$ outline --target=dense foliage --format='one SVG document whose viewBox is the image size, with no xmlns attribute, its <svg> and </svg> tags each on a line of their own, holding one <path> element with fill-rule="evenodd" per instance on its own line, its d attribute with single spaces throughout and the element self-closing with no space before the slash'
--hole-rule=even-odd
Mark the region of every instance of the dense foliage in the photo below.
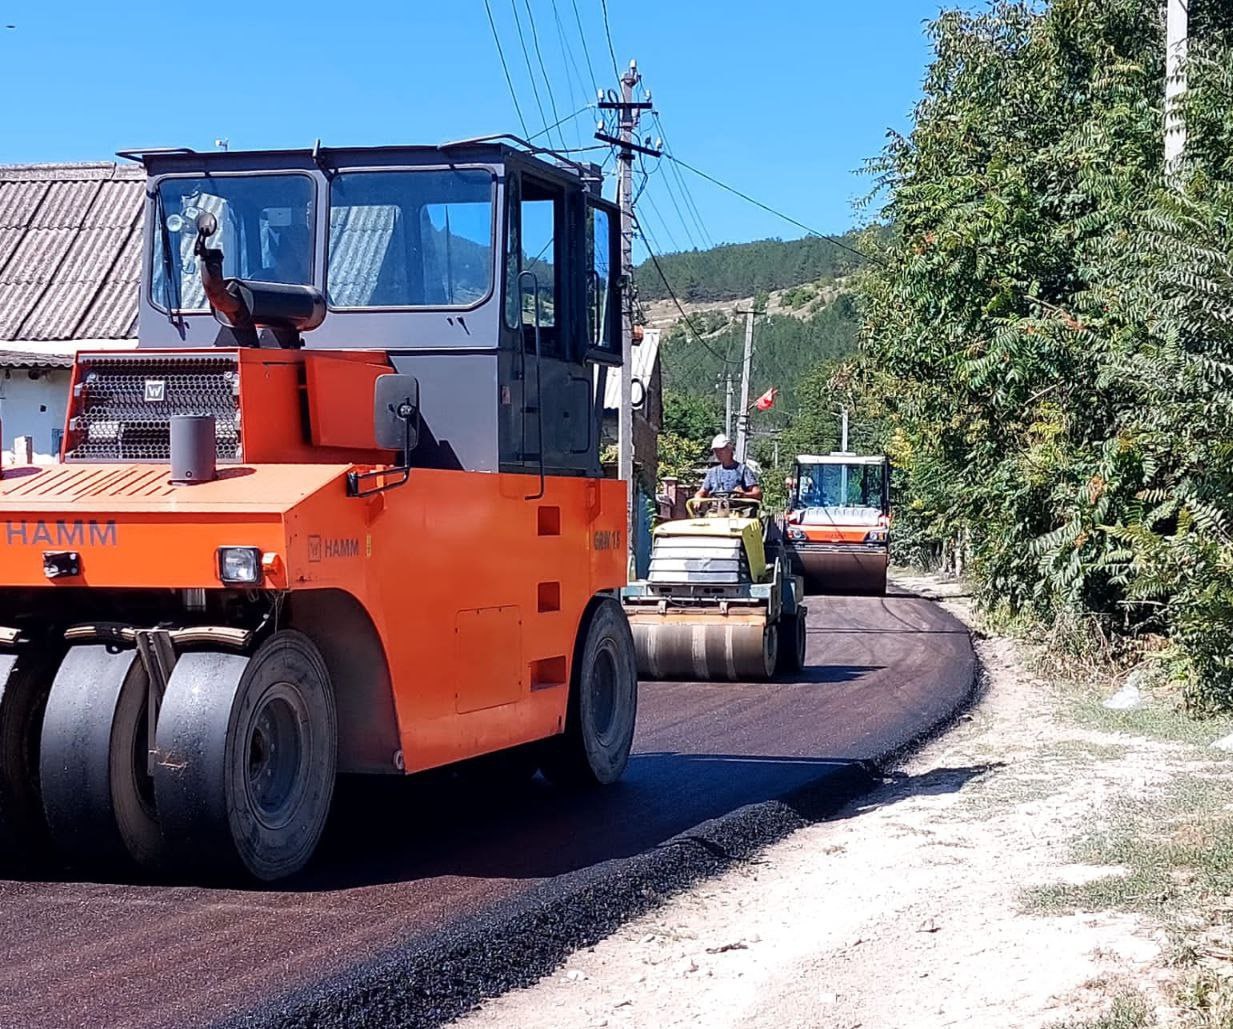
<svg viewBox="0 0 1233 1029">
<path fill-rule="evenodd" d="M 791 241 L 769 240 L 724 245 L 703 251 L 697 250 L 664 255 L 659 258 L 660 269 L 681 301 L 710 301 L 736 299 L 787 288 L 821 279 L 841 278 L 859 266 L 860 258 L 820 237 L 808 237 Z M 666 299 L 668 294 L 658 270 L 648 259 L 634 271 L 638 296 L 644 300 Z M 841 238 L 850 245 L 855 244 L 850 234 Z"/>
<path fill-rule="evenodd" d="M 863 277 L 868 336 L 858 372 L 866 412 L 878 415 L 903 480 L 899 522 L 909 540 L 962 539 L 970 550 L 970 568 L 988 607 L 1051 621 L 1080 614 L 1123 634 L 1166 634 L 1171 667 L 1198 706 L 1233 703 L 1233 180 L 1233 60 L 1227 4 L 1195 2 L 1187 116 L 1191 137 L 1176 191 L 1165 187 L 1161 147 L 1164 41 L 1162 5 L 1154 0 L 1054 0 L 1051 4 L 1000 2 L 981 13 L 947 12 L 932 26 L 936 50 L 910 136 L 893 138 L 878 164 L 894 229 L 881 265 Z"/>
</svg>

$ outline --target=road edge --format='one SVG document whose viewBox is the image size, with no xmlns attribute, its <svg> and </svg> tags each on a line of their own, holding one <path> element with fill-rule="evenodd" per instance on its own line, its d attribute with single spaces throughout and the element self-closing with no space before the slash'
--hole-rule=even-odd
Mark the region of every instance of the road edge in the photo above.
<svg viewBox="0 0 1233 1029">
<path fill-rule="evenodd" d="M 514 989 L 529 986 L 555 970 L 575 951 L 592 945 L 696 883 L 746 861 L 797 830 L 831 816 L 880 782 L 881 773 L 950 728 L 978 697 L 983 676 L 975 646 L 969 682 L 950 710 L 909 740 L 872 761 L 838 764 L 832 772 L 777 799 L 751 804 L 697 826 L 651 850 L 553 878 L 428 941 L 401 946 L 242 1014 L 216 1023 L 216 1029 L 301 1029 L 366 1024 L 434 1027 L 444 1025 L 489 999 Z M 972 636 L 971 627 L 933 598 L 928 598 Z"/>
</svg>

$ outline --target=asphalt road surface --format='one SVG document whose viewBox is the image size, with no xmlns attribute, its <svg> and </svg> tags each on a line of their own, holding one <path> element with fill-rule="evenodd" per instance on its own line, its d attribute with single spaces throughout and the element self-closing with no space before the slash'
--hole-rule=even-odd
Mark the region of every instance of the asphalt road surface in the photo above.
<svg viewBox="0 0 1233 1029">
<path fill-rule="evenodd" d="M 634 756 L 622 783 L 591 796 L 566 795 L 538 780 L 528 783 L 501 767 L 410 780 L 344 783 L 323 848 L 308 871 L 282 890 L 213 889 L 164 883 L 0 882 L 0 1027 L 191 1026 L 258 1011 L 276 999 L 324 980 L 343 981 L 376 955 L 456 933 L 519 896 L 579 876 L 620 875 L 623 864 L 707 823 L 808 787 L 821 788 L 854 762 L 879 761 L 946 719 L 968 698 L 975 671 L 968 632 L 926 599 L 899 595 L 882 598 L 810 598 L 808 668 L 793 680 L 766 684 L 643 683 Z"/>
</svg>

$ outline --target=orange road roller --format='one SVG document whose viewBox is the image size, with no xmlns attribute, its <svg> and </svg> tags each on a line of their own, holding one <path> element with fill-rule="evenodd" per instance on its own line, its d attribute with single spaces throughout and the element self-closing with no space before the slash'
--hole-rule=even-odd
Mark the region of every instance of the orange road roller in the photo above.
<svg viewBox="0 0 1233 1029">
<path fill-rule="evenodd" d="M 599 455 L 605 375 L 621 362 L 618 212 L 600 196 L 600 169 L 502 137 L 441 146 L 201 153 L 183 149 L 124 153 L 148 173 L 137 350 L 77 355 L 59 465 L 5 468 L 0 492 L 0 864 L 33 867 L 61 859 L 82 875 L 153 872 L 278 880 L 304 867 L 323 833 L 338 772 L 403 775 L 526 744 L 550 779 L 605 785 L 620 777 L 628 760 L 636 712 L 636 655 L 618 593 L 626 578 L 626 483 L 602 478 Z"/>
<path fill-rule="evenodd" d="M 803 577 L 809 594 L 871 596 L 885 596 L 889 561 L 890 505 L 889 487 L 890 469 L 886 456 L 836 452 L 823 455 L 803 455 L 796 458 L 788 511 L 782 525 L 783 545 L 795 572 Z"/>
</svg>

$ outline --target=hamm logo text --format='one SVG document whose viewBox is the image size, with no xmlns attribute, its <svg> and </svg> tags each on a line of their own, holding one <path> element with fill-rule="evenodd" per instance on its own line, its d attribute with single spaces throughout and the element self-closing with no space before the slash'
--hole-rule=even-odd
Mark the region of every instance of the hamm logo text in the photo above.
<svg viewBox="0 0 1233 1029">
<path fill-rule="evenodd" d="M 99 522 L 92 520 L 62 520 L 50 521 L 41 520 L 32 522 L 6 522 L 6 540 L 9 545 L 43 545 L 65 547 L 79 547 L 88 544 L 96 546 L 116 546 L 119 539 L 116 521 Z"/>
</svg>

